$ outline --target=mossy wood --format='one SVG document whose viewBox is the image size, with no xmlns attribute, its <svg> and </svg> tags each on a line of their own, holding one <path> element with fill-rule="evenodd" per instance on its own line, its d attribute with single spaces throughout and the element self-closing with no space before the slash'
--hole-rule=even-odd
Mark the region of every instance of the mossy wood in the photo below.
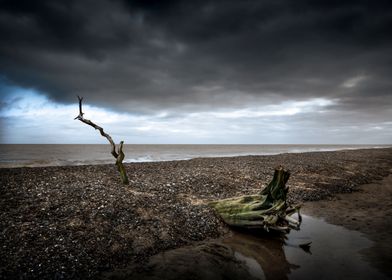
<svg viewBox="0 0 392 280">
<path fill-rule="evenodd" d="M 254 195 L 250 195 L 227 199 L 211 202 L 210 204 L 228 225 L 237 227 L 254 228 L 261 227 L 268 231 L 270 229 L 282 231 L 286 231 L 290 228 L 298 228 L 301 221 L 301 217 L 299 213 L 299 206 L 290 207 L 287 202 L 287 198 L 288 188 L 286 184 L 290 176 L 290 172 L 283 169 L 283 167 L 279 167 L 275 169 L 272 181 L 258 194 Z M 296 212 L 298 213 L 298 221 L 289 216 Z"/>
</svg>

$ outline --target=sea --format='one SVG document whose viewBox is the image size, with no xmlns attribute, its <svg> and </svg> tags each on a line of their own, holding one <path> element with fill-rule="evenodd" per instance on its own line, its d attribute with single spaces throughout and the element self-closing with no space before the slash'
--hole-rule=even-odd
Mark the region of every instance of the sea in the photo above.
<svg viewBox="0 0 392 280">
<path fill-rule="evenodd" d="M 252 155 L 271 155 L 285 153 L 300 153 L 318 151 L 331 151 L 353 149 L 386 148 L 392 145 L 383 145 L 179 145 L 175 144 L 155 145 L 129 144 L 124 146 L 125 157 L 124 162 L 147 162 L 162 161 L 185 160 L 202 157 L 226 157 Z M 101 164 L 113 163 L 114 159 L 110 153 L 111 148 L 110 145 L 98 144 L 0 144 L 0 168 L 13 167 L 23 167 L 53 166 L 76 165 Z"/>
</svg>

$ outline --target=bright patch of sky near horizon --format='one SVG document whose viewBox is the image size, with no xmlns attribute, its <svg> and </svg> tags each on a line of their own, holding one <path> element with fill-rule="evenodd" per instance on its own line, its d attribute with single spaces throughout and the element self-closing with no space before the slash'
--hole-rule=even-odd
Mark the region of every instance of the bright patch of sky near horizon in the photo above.
<svg viewBox="0 0 392 280">
<path fill-rule="evenodd" d="M 340 113 L 333 108 L 340 103 L 338 99 L 314 98 L 303 100 L 288 100 L 280 103 L 263 105 L 257 104 L 250 105 L 245 108 L 220 108 L 216 110 L 174 114 L 169 111 L 162 110 L 153 114 L 141 114 L 123 113 L 88 104 L 88 98 L 85 98 L 83 109 L 86 118 L 103 127 L 113 138 L 117 142 L 123 140 L 129 144 L 265 144 L 390 144 L 389 136 L 392 130 L 392 122 L 354 124 L 340 121 L 320 126 L 320 121 Z M 0 112 L 1 130 L 0 143 L 57 143 L 61 144 L 74 143 L 106 143 L 106 140 L 90 127 L 73 119 L 78 113 L 78 104 L 62 104 L 54 102 L 38 91 L 16 87 L 3 87 L 2 91 Z M 360 82 L 360 79 L 346 82 L 348 86 Z"/>
</svg>

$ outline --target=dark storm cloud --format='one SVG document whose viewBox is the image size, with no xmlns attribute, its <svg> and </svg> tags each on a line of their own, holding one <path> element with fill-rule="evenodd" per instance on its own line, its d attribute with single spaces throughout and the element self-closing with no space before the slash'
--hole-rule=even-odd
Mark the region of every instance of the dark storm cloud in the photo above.
<svg viewBox="0 0 392 280">
<path fill-rule="evenodd" d="M 392 36 L 392 5 L 390 1 L 178 1 L 21 1 L 0 1 L 0 36 L 2 40 L 0 47 L 0 72 L 10 83 L 42 90 L 53 99 L 63 102 L 74 102 L 75 94 L 83 95 L 96 104 L 127 110 L 181 107 L 191 110 L 210 106 L 239 107 L 257 102 L 266 103 L 322 97 L 339 100 L 340 109 L 374 111 L 391 105 L 391 96 Z"/>
</svg>

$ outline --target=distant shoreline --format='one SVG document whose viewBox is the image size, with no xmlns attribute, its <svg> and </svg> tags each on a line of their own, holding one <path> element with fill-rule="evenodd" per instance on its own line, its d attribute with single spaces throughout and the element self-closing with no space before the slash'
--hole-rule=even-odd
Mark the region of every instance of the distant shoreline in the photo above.
<svg viewBox="0 0 392 280">
<path fill-rule="evenodd" d="M 392 148 L 392 145 L 305 145 L 286 145 L 282 144 L 274 145 L 273 144 L 261 145 L 256 144 L 250 145 L 207 145 L 182 144 L 178 145 L 164 144 L 154 145 L 156 144 L 129 144 L 125 146 L 125 158 L 124 163 L 147 162 L 162 162 L 188 160 L 198 158 L 232 157 L 243 156 L 266 156 L 290 153 L 324 152 L 331 151 Z M 0 168 L 33 167 L 62 166 L 72 166 L 95 165 L 110 164 L 114 161 L 109 152 L 109 145 L 103 144 L 23 144 L 0 144 Z"/>
</svg>

